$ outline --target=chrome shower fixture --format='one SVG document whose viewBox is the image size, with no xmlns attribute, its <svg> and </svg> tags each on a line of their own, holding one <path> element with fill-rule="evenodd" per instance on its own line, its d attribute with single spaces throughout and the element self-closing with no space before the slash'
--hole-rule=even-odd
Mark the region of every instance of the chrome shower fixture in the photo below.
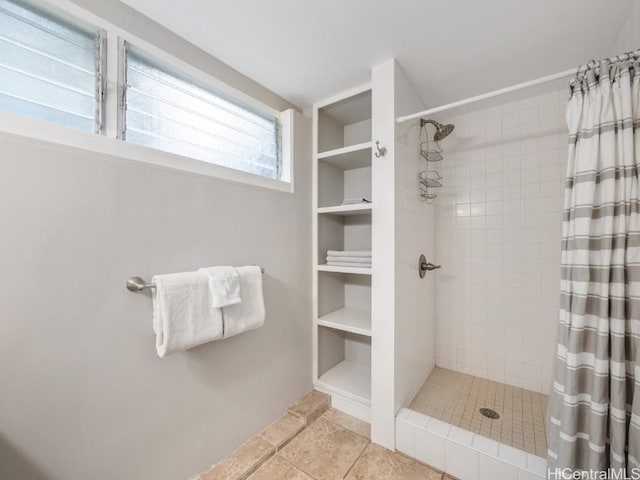
<svg viewBox="0 0 640 480">
<path fill-rule="evenodd" d="M 420 123 L 421 129 L 428 123 L 434 125 L 436 128 L 436 132 L 434 135 L 434 141 L 439 141 L 445 138 L 454 130 L 455 126 L 452 124 L 448 124 L 444 125 L 440 123 L 430 119 L 425 119 L 420 118 Z"/>
<path fill-rule="evenodd" d="M 455 127 L 452 123 L 444 125 L 434 120 L 420 118 L 420 124 L 419 147 L 420 155 L 426 162 L 426 169 L 418 172 L 418 184 L 421 198 L 430 204 L 439 196 L 431 190 L 443 187 L 441 182 L 442 177 L 437 171 L 432 168 L 432 163 L 443 160 L 442 149 L 438 142 L 451 134 Z M 436 129 L 432 143 L 430 141 L 426 126 L 428 124 L 433 125 Z"/>
</svg>

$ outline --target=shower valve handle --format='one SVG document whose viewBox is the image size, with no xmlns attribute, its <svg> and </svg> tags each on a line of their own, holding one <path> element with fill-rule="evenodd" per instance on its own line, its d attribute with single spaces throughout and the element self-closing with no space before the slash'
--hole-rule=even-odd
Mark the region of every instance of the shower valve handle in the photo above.
<svg viewBox="0 0 640 480">
<path fill-rule="evenodd" d="M 422 254 L 419 259 L 418 265 L 419 269 L 419 274 L 420 278 L 424 278 L 425 275 L 427 271 L 431 271 L 436 269 L 440 269 L 442 265 L 436 265 L 430 262 L 427 262 L 426 257 Z"/>
</svg>

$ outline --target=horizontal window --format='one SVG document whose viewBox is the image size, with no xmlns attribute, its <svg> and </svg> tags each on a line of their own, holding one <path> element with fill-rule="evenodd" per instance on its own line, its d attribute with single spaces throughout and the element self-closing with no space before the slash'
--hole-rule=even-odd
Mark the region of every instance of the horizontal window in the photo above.
<svg viewBox="0 0 640 480">
<path fill-rule="evenodd" d="M 293 111 L 279 112 L 218 81 L 196 67 L 175 58 L 142 39 L 65 0 L 0 0 L 0 131 L 86 149 L 158 166 L 283 191 L 293 191 L 292 160 Z"/>
<path fill-rule="evenodd" d="M 275 179 L 280 177 L 280 130 L 278 117 L 269 115 L 209 87 L 194 82 L 174 69 L 155 61 L 129 45 L 125 45 L 125 84 L 123 90 L 121 136 L 125 141 L 192 158 L 205 162 Z"/>
<path fill-rule="evenodd" d="M 0 109 L 91 132 L 99 132 L 101 127 L 101 110 L 102 91 L 101 87 L 102 71 L 102 36 L 99 30 L 84 29 L 27 3 L 14 0 L 0 0 Z"/>
</svg>

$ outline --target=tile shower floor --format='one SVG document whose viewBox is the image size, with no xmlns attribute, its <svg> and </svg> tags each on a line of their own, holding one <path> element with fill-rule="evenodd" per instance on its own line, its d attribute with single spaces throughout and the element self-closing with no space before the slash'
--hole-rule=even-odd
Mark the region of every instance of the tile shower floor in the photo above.
<svg viewBox="0 0 640 480">
<path fill-rule="evenodd" d="M 546 395 L 442 368 L 436 367 L 410 405 L 410 409 L 467 430 L 544 458 L 547 452 L 545 428 L 545 419 L 548 399 Z M 478 410 L 484 407 L 493 409 L 501 416 L 497 419 L 491 419 L 482 415 Z"/>
</svg>

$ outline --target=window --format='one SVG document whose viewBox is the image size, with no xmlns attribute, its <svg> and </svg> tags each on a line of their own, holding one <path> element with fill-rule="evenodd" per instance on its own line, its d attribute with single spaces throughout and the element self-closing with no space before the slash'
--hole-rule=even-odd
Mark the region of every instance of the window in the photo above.
<svg viewBox="0 0 640 480">
<path fill-rule="evenodd" d="M 86 131 L 97 132 L 101 131 L 102 69 L 102 35 L 100 31 L 81 28 L 22 1 L 10 0 L 0 0 L 0 109 Z"/>
<path fill-rule="evenodd" d="M 294 110 L 279 112 L 244 94 L 227 87 L 197 68 L 172 56 L 132 33 L 106 21 L 66 0 L 0 0 L 0 131 L 85 149 L 149 164 L 288 192 L 293 191 L 293 144 Z"/>
<path fill-rule="evenodd" d="M 153 60 L 129 45 L 125 45 L 125 86 L 123 90 L 121 138 L 129 142 L 219 165 L 275 179 L 279 178 L 280 136 L 278 118 L 264 113 L 211 88 L 196 83 L 172 69 Z"/>
</svg>

